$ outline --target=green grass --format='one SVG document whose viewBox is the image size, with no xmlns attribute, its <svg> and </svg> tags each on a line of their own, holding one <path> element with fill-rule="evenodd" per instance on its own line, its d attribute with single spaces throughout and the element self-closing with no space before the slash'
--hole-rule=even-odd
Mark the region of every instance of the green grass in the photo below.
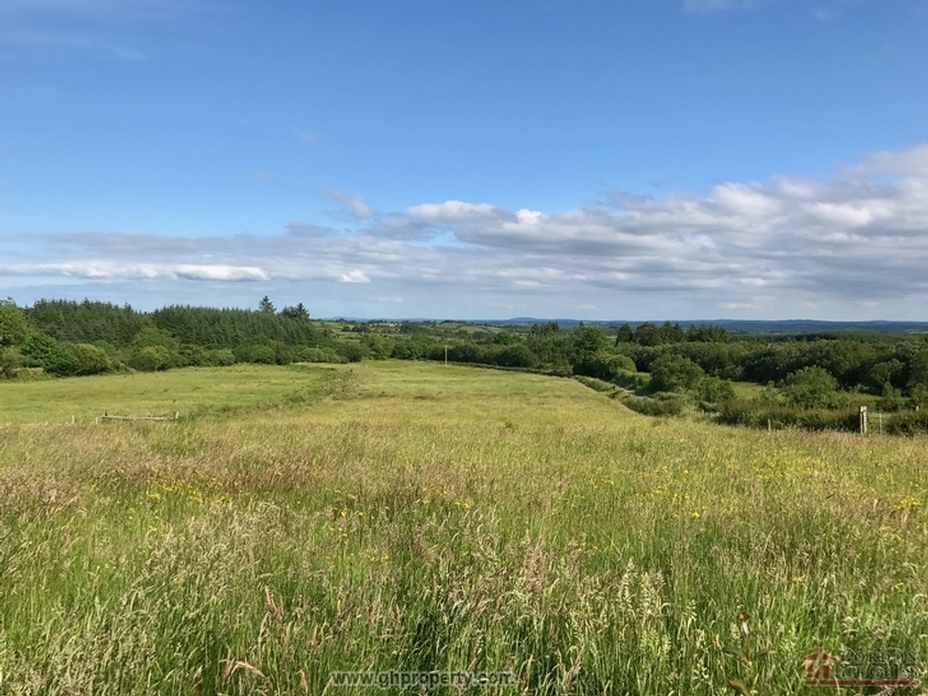
<svg viewBox="0 0 928 696">
<path fill-rule="evenodd" d="M 161 372 L 98 376 L 33 382 L 9 382 L 0 384 L 4 404 L 0 408 L 0 423 L 66 422 L 73 417 L 79 421 L 91 421 L 105 412 L 120 415 L 172 415 L 178 412 L 184 416 L 207 412 L 257 408 L 264 404 L 282 402 L 307 392 L 324 392 L 327 384 L 338 375 L 333 369 L 309 368 L 298 365 L 274 367 L 241 364 L 222 368 L 190 368 Z"/>
<path fill-rule="evenodd" d="M 755 383 L 736 381 L 732 383 L 736 398 L 742 400 L 750 400 L 760 397 L 764 390 L 764 386 Z"/>
<path fill-rule="evenodd" d="M 387 361 L 329 368 L 241 368 L 4 385 L 1 422 L 0 458 L 0 693 L 61 694 L 362 694 L 369 688 L 334 686 L 330 673 L 349 670 L 511 671 L 516 684 L 474 694 L 724 694 L 734 678 L 763 694 L 822 693 L 803 684 L 802 658 L 815 648 L 912 651 L 928 663 L 928 515 L 928 440 L 743 430 L 678 419 L 648 419 L 571 379 L 441 365 Z M 75 410 L 91 414 L 120 396 L 129 410 L 178 410 L 198 414 L 178 422 L 61 423 Z M 753 637 L 743 646 L 736 618 L 748 612 Z M 19 413 L 20 401 L 34 404 L 27 419 Z"/>
</svg>

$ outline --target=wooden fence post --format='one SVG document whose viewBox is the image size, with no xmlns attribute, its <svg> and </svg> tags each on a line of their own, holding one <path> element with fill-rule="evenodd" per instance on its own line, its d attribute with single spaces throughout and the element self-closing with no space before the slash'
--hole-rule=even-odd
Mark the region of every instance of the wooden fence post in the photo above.
<svg viewBox="0 0 928 696">
<path fill-rule="evenodd" d="M 859 406 L 859 426 L 860 434 L 865 435 L 867 434 L 867 406 Z"/>
</svg>

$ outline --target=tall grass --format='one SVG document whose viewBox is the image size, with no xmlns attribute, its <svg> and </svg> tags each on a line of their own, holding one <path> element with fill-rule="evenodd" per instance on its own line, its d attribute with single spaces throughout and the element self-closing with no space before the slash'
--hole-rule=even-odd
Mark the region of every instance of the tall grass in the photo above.
<svg viewBox="0 0 928 696">
<path fill-rule="evenodd" d="M 226 413 L 215 407 L 182 421 L 0 427 L 0 693 L 19 694 L 356 694 L 369 688 L 334 686 L 331 672 L 353 670 L 511 671 L 516 685 L 482 690 L 486 694 L 720 694 L 734 678 L 763 694 L 802 692 L 802 658 L 814 648 L 911 651 L 928 660 L 926 439 L 861 438 L 850 434 L 748 431 L 680 420 L 648 419 L 571 380 L 434 365 L 389 362 L 339 368 L 338 388 L 311 370 L 290 373 L 291 385 L 277 397 Z M 749 614 L 753 652 L 742 658 L 738 613 Z"/>
</svg>

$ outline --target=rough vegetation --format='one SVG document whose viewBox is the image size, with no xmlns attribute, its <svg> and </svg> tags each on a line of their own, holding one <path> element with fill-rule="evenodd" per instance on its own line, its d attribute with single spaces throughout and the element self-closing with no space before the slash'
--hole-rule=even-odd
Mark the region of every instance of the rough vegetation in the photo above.
<svg viewBox="0 0 928 696">
<path fill-rule="evenodd" d="M 512 673 L 515 685 L 481 690 L 480 694 L 733 694 L 729 683 L 763 694 L 819 693 L 803 685 L 803 658 L 814 649 L 911 652 L 927 664 L 928 476 L 925 439 L 725 428 L 705 422 L 645 418 L 573 380 L 521 373 L 385 360 L 350 366 L 191 368 L 167 372 L 0 385 L 15 392 L 0 417 L 0 456 L 0 694 L 362 694 L 371 688 L 334 686 L 331 673 L 348 670 L 461 670 Z M 178 421 L 96 423 L 84 415 L 121 396 L 124 412 L 188 412 Z M 746 641 L 739 613 L 749 616 L 750 641 Z"/>
</svg>

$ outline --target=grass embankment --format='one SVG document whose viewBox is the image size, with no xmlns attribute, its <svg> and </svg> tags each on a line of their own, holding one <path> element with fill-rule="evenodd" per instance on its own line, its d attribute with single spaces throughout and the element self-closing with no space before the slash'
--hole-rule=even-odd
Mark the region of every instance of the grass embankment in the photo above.
<svg viewBox="0 0 928 696">
<path fill-rule="evenodd" d="M 0 426 L 0 693 L 127 694 L 370 693 L 372 687 L 335 687 L 329 674 L 339 670 L 511 671 L 517 683 L 486 694 L 720 694 L 735 677 L 764 694 L 802 692 L 803 658 L 815 648 L 911 651 L 928 663 L 928 518 L 926 514 L 928 440 L 789 432 L 758 432 L 638 416 L 573 380 L 430 364 L 389 362 L 316 369 L 255 368 L 80 379 L 3 387 L 1 420 L 65 421 L 75 412 L 96 415 L 118 397 L 132 410 L 196 411 L 181 421 Z M 735 616 L 748 613 L 752 638 L 744 646 Z"/>
</svg>

